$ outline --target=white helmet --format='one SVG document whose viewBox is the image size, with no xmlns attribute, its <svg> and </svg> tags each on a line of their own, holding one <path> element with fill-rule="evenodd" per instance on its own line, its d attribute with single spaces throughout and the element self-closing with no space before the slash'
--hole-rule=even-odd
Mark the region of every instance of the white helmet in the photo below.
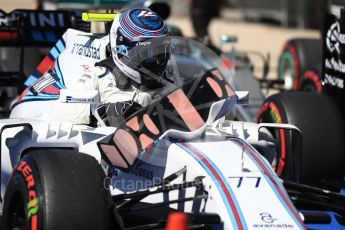
<svg viewBox="0 0 345 230">
<path fill-rule="evenodd" d="M 150 88 L 157 84 L 158 79 L 163 75 L 170 57 L 170 38 L 166 24 L 156 13 L 147 8 L 130 8 L 122 11 L 114 20 L 110 32 L 110 40 L 112 56 L 115 64 L 125 75 L 137 83 Z"/>
</svg>

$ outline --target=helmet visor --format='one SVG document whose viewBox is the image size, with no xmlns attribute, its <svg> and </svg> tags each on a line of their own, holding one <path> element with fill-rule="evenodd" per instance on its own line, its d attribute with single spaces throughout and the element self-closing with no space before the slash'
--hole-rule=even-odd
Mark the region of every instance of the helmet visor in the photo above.
<svg viewBox="0 0 345 230">
<path fill-rule="evenodd" d="M 132 68 L 136 69 L 140 66 L 145 68 L 153 73 L 161 75 L 165 68 L 170 57 L 171 53 L 171 41 L 169 36 L 162 36 L 164 37 L 150 38 L 135 38 L 130 41 L 123 40 L 120 45 L 116 46 L 114 52 L 117 53 L 118 58 L 124 63 Z"/>
</svg>

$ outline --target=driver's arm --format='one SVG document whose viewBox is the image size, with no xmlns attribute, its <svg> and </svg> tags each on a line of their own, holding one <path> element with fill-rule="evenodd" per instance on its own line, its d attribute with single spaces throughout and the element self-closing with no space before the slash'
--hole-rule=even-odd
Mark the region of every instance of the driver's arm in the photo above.
<svg viewBox="0 0 345 230">
<path fill-rule="evenodd" d="M 47 119 L 54 121 L 66 122 L 70 122 L 74 124 L 90 124 L 90 105 L 88 104 L 72 103 L 74 104 L 64 103 L 59 102 L 61 101 L 56 101 L 52 107 L 49 111 L 44 117 Z M 81 72 L 80 76 L 75 76 L 75 78 L 71 78 L 75 81 L 72 81 L 67 85 L 68 89 L 79 91 L 77 90 L 98 90 L 98 84 L 96 72 L 91 68 L 85 68 L 85 66 L 81 66 Z"/>
</svg>

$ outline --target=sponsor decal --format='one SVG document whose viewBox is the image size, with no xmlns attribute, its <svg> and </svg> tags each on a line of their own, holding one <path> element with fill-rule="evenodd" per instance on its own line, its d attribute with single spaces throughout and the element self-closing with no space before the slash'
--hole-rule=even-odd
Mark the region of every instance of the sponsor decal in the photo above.
<svg viewBox="0 0 345 230">
<path fill-rule="evenodd" d="M 151 41 L 145 41 L 143 42 L 138 42 L 137 41 L 136 46 L 146 46 L 151 45 Z"/>
<path fill-rule="evenodd" d="M 35 180 L 32 174 L 32 170 L 29 165 L 25 161 L 21 161 L 20 165 L 18 166 L 16 170 L 22 174 L 22 175 L 25 179 L 28 192 L 28 201 L 29 199 L 27 206 L 27 215 L 30 221 L 31 225 L 31 230 L 36 230 L 37 228 L 37 223 L 39 207 L 38 199 L 37 194 L 35 190 Z"/>
<path fill-rule="evenodd" d="M 18 39 L 18 20 L 15 14 L 14 13 L 8 14 L 1 10 L 0 11 L 0 40 L 10 40 L 14 41 Z"/>
<path fill-rule="evenodd" d="M 279 228 L 284 229 L 293 229 L 294 227 L 294 226 L 290 224 L 286 224 L 287 223 L 283 224 L 253 224 L 253 228 L 260 229 L 275 229 Z"/>
<path fill-rule="evenodd" d="M 267 182 L 281 202 L 291 218 L 292 218 L 288 224 L 284 223 L 277 223 L 275 222 L 270 224 L 268 223 L 257 225 L 255 223 L 253 227 L 266 229 L 271 228 L 278 228 L 286 224 L 286 228 L 294 228 L 296 223 L 299 229 L 306 229 L 303 222 L 296 209 L 293 205 L 282 185 L 277 178 L 273 172 L 270 166 L 264 159 L 260 154 L 255 154 L 255 150 L 252 146 L 248 145 L 241 139 L 235 138 L 234 141 L 242 147 L 245 155 L 252 159 L 256 166 L 261 170 L 263 170 Z M 270 218 L 267 218 L 267 215 L 264 215 L 265 220 L 269 220 Z M 264 216 L 261 216 L 260 219 L 262 218 Z"/>
<path fill-rule="evenodd" d="M 2 11 L 0 11 L 0 27 L 3 27 L 10 26 L 11 17 L 4 12 Z"/>
<path fill-rule="evenodd" d="M 63 12 L 53 11 L 55 12 L 43 11 L 17 10 L 12 12 L 8 14 L 1 10 L 0 11 L 0 27 L 17 27 L 20 20 L 24 23 L 24 26 L 29 27 L 41 27 L 62 28 L 66 28 L 70 27 L 69 17 L 69 13 Z"/>
<path fill-rule="evenodd" d="M 152 180 L 153 180 L 153 171 L 151 170 L 139 167 L 136 167 L 134 168 L 129 172 L 133 175 L 147 179 Z"/>
<path fill-rule="evenodd" d="M 71 52 L 73 54 L 85 57 L 96 59 L 100 59 L 100 50 L 101 44 L 97 47 L 90 44 L 73 43 L 75 44 L 74 45 Z"/>
<path fill-rule="evenodd" d="M 325 66 L 326 68 L 335 70 L 342 73 L 345 73 L 345 65 L 341 60 L 337 60 L 334 58 L 330 58 L 332 59 L 326 59 L 325 62 Z"/>
<path fill-rule="evenodd" d="M 267 213 L 260 213 L 261 219 L 263 222 L 268 223 L 272 223 L 278 219 L 274 219 L 271 214 Z"/>
<path fill-rule="evenodd" d="M 345 39 L 343 34 L 340 34 L 340 27 L 339 22 L 334 22 L 336 23 L 332 24 L 327 33 L 326 38 L 326 44 L 329 51 L 332 52 L 336 51 L 339 55 L 340 53 L 340 44 L 338 43 L 342 43 L 343 44 Z"/>
<path fill-rule="evenodd" d="M 340 90 L 344 89 L 345 67 L 345 51 L 344 53 L 345 45 L 345 28 L 343 24 L 344 18 L 339 19 L 332 15 L 327 15 L 325 21 L 325 25 L 326 31 L 324 35 L 323 54 L 324 52 L 323 69 L 322 76 L 324 85 L 329 88 L 340 89 Z M 339 90 L 337 93 L 341 93 Z"/>
<path fill-rule="evenodd" d="M 141 11 L 138 16 L 139 17 L 148 17 L 152 16 L 156 17 L 157 15 L 156 16 L 153 12 L 149 11 Z"/>
<path fill-rule="evenodd" d="M 25 14 L 30 23 L 31 26 L 39 26 L 43 27 L 47 26 L 52 27 L 63 27 L 67 24 L 65 23 L 66 15 L 67 14 L 60 12 L 62 13 L 52 12 L 47 12 L 41 11 L 43 12 L 25 12 Z"/>
<path fill-rule="evenodd" d="M 66 101 L 64 102 L 69 103 L 94 103 L 95 101 L 95 99 L 94 98 L 90 98 L 78 97 L 66 96 Z"/>
<path fill-rule="evenodd" d="M 324 77 L 324 83 L 334 86 L 338 88 L 343 89 L 344 87 L 344 79 L 339 78 L 334 76 L 328 75 L 330 74 L 325 74 Z"/>
<path fill-rule="evenodd" d="M 127 56 L 128 54 L 128 47 L 124 45 L 119 45 L 117 46 L 116 47 L 116 53 L 123 54 L 121 55 Z"/>
</svg>

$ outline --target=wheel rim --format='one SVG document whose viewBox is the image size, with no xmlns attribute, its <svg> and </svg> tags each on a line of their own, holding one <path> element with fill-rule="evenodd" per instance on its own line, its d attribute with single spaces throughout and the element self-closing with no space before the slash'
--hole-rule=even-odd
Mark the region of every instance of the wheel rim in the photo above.
<svg viewBox="0 0 345 230">
<path fill-rule="evenodd" d="M 287 90 L 291 90 L 293 88 L 294 78 L 294 71 L 292 67 L 293 63 L 291 63 L 292 61 L 288 59 L 285 59 L 283 63 L 283 67 L 282 76 L 284 80 L 284 89 Z"/>
</svg>

